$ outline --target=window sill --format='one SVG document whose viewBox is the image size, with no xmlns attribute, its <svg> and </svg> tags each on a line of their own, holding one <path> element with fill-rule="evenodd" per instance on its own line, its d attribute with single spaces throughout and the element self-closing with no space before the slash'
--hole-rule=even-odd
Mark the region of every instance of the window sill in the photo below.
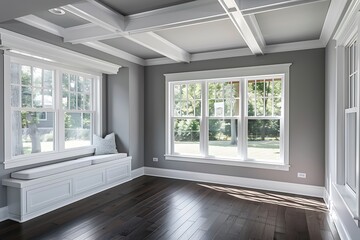
<svg viewBox="0 0 360 240">
<path fill-rule="evenodd" d="M 94 153 L 94 147 L 90 146 L 91 147 L 86 147 L 74 149 L 71 149 L 60 152 L 41 153 L 28 156 L 17 157 L 17 158 L 5 160 L 3 164 L 4 164 L 4 169 L 9 169 L 18 167 L 27 166 L 40 163 L 44 163 L 57 160 L 82 156 L 92 154 Z"/>
<path fill-rule="evenodd" d="M 213 164 L 220 165 L 236 166 L 245 167 L 256 168 L 267 169 L 276 170 L 289 171 L 290 165 L 284 164 L 277 162 L 257 162 L 248 160 L 246 161 L 227 159 L 211 158 L 192 156 L 170 155 L 165 155 L 165 160 L 177 161 L 181 161 L 197 163 Z"/>
<path fill-rule="evenodd" d="M 347 209 L 351 215 L 354 219 L 354 220 L 358 220 L 359 218 L 356 213 L 357 205 L 356 200 L 356 196 L 352 193 L 349 190 L 346 186 L 334 183 L 333 185 L 336 190 L 344 203 Z"/>
</svg>

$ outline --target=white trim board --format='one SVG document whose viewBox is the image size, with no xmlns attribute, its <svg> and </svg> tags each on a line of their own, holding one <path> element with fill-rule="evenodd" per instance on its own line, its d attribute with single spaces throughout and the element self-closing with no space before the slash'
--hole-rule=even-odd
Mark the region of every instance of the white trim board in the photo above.
<svg viewBox="0 0 360 240">
<path fill-rule="evenodd" d="M 145 167 L 145 175 L 178 179 L 195 181 L 202 182 L 207 182 L 216 184 L 220 184 L 250 188 L 263 190 L 280 192 L 323 198 L 325 189 L 319 186 L 291 183 L 258 179 L 240 177 L 221 175 L 204 173 L 196 172 L 184 171 L 168 169 Z"/>
<path fill-rule="evenodd" d="M 140 167 L 140 168 L 135 169 L 131 171 L 131 180 L 135 179 L 136 178 L 140 177 L 144 175 L 144 167 Z"/>
<path fill-rule="evenodd" d="M 8 215 L 8 207 L 3 207 L 1 208 L 0 209 L 0 222 L 7 220 L 9 216 Z"/>
</svg>

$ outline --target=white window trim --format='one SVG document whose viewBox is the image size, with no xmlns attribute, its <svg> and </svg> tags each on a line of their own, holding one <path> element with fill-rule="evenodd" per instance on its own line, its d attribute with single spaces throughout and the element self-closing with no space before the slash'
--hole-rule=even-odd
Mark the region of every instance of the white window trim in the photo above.
<svg viewBox="0 0 360 240">
<path fill-rule="evenodd" d="M 345 98 L 345 91 L 347 90 L 348 72 L 346 68 L 349 66 L 346 63 L 348 60 L 346 55 L 347 47 L 354 39 L 357 41 L 357 52 L 358 64 L 357 69 L 360 70 L 359 52 L 360 36 L 359 32 L 360 22 L 360 15 L 358 11 L 360 7 L 360 1 L 352 1 L 333 38 L 336 40 L 336 68 L 337 72 L 336 77 L 337 84 L 336 89 L 336 142 L 336 180 L 333 184 L 340 196 L 344 204 L 353 218 L 358 227 L 360 227 L 360 172 L 359 168 L 360 160 L 359 148 L 360 132 L 359 105 L 360 107 L 360 84 L 357 85 L 358 95 L 356 101 L 358 107 L 346 111 L 347 101 Z M 356 193 L 346 184 L 346 164 L 345 155 L 346 151 L 345 140 L 347 138 L 345 126 L 345 112 L 348 112 L 353 111 L 357 113 L 356 126 L 357 130 L 356 135 L 356 165 L 358 166 L 356 170 Z M 357 81 L 359 84 L 359 74 L 356 74 Z"/>
<path fill-rule="evenodd" d="M 36 65 L 36 66 L 58 70 L 56 74 L 57 76 L 58 82 L 54 82 L 54 92 L 55 90 L 58 97 L 60 93 L 60 87 L 59 78 L 62 71 L 71 72 L 83 75 L 88 75 L 95 76 L 96 80 L 94 81 L 93 92 L 95 99 L 93 99 L 93 104 L 95 111 L 93 125 L 93 134 L 102 135 L 102 107 L 101 103 L 102 95 L 102 74 L 98 74 L 82 72 L 79 72 L 77 68 L 73 69 L 68 67 L 64 68 L 61 63 L 59 67 L 54 63 L 48 63 L 38 59 L 32 59 L 28 57 L 23 57 L 13 53 L 9 54 L 7 51 L 4 55 L 4 108 L 5 144 L 5 151 L 4 168 L 7 169 L 39 163 L 43 163 L 56 160 L 69 158 L 92 154 L 93 154 L 95 150 L 93 146 L 82 147 L 71 149 L 67 149 L 60 151 L 56 148 L 50 152 L 45 152 L 28 155 L 24 155 L 13 157 L 11 155 L 11 98 L 10 94 L 11 75 L 10 68 L 11 58 L 18 62 L 23 64 Z M 59 123 L 54 125 L 55 134 L 61 132 L 61 127 Z M 53 104 L 58 105 L 55 109 L 60 109 L 59 103 L 57 98 Z M 63 143 L 59 142 L 57 146 Z M 62 113 L 61 109 L 58 113 Z"/>
<path fill-rule="evenodd" d="M 284 64 L 268 65 L 225 69 L 204 71 L 176 73 L 165 74 L 166 86 L 165 94 L 166 94 L 165 112 L 166 116 L 165 127 L 165 147 L 166 151 L 165 156 L 165 160 L 193 162 L 198 163 L 249 167 L 278 170 L 283 170 L 288 171 L 290 167 L 289 160 L 289 76 L 291 63 L 286 63 Z M 170 82 L 184 81 L 188 82 L 191 81 L 227 79 L 231 80 L 236 79 L 257 76 L 272 76 L 278 74 L 284 75 L 283 88 L 283 113 L 284 122 L 283 131 L 281 131 L 281 139 L 283 139 L 283 157 L 279 163 L 274 162 L 268 163 L 258 161 L 231 159 L 212 158 L 199 156 L 200 157 L 177 155 L 171 154 L 172 145 L 171 126 L 169 114 L 172 111 L 169 97 L 170 86 Z M 206 104 L 206 101 L 202 101 L 202 104 Z M 245 123 L 241 125 L 245 128 Z M 246 102 L 242 99 L 243 104 Z M 204 112 L 205 107 L 202 108 Z"/>
</svg>

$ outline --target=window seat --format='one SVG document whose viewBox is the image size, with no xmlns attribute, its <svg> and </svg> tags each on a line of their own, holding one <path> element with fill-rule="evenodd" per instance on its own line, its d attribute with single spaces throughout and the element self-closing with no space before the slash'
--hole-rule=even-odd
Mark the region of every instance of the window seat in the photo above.
<svg viewBox="0 0 360 240">
<path fill-rule="evenodd" d="M 87 166 L 94 164 L 98 164 L 106 162 L 112 161 L 126 157 L 127 157 L 127 153 L 120 153 L 116 154 L 112 154 L 102 155 L 91 156 L 63 162 L 54 164 L 44 165 L 46 166 L 37 167 L 16 172 L 11 174 L 11 178 L 19 179 L 28 180 L 44 177 L 71 170 Z"/>
<path fill-rule="evenodd" d="M 33 168 L 12 173 L 10 178 L 2 180 L 2 184 L 7 187 L 7 198 L 9 214 L 9 218 L 19 222 L 23 222 L 92 195 L 125 182 L 131 180 L 131 161 L 132 157 L 123 153 L 106 155 L 92 156 L 64 162 Z"/>
</svg>

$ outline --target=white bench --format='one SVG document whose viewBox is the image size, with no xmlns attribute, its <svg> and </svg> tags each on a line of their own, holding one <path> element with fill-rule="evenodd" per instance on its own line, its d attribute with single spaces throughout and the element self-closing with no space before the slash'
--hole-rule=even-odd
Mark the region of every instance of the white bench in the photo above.
<svg viewBox="0 0 360 240">
<path fill-rule="evenodd" d="M 7 186 L 7 198 L 9 214 L 9 218 L 19 222 L 23 222 L 74 202 L 125 182 L 131 180 L 131 161 L 132 157 L 129 157 L 125 154 L 111 154 L 107 155 L 92 156 L 50 165 L 24 170 L 10 174 L 12 178 L 2 180 L 2 184 Z"/>
</svg>

